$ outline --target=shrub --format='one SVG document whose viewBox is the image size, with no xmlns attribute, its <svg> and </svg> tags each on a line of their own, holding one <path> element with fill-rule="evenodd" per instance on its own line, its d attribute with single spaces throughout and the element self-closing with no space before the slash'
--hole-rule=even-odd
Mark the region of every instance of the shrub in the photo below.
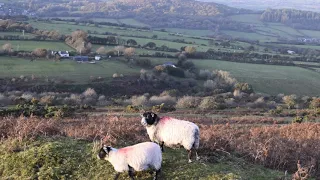
<svg viewBox="0 0 320 180">
<path fill-rule="evenodd" d="M 198 78 L 206 80 L 207 79 L 214 79 L 214 78 L 216 74 L 215 73 L 211 71 L 206 69 L 204 70 L 200 69 L 202 70 L 199 71 Z"/>
<path fill-rule="evenodd" d="M 148 59 L 135 59 L 134 62 L 136 65 L 143 67 L 151 67 L 151 61 Z"/>
<path fill-rule="evenodd" d="M 147 97 L 145 96 L 134 96 L 132 97 L 131 98 L 131 102 L 133 106 L 143 106 L 147 105 L 148 101 Z"/>
<path fill-rule="evenodd" d="M 165 68 L 168 74 L 172 76 L 183 78 L 185 77 L 185 74 L 183 69 L 176 67 L 178 68 L 170 67 L 172 66 L 168 66 Z"/>
<path fill-rule="evenodd" d="M 156 66 L 154 67 L 154 71 L 157 73 L 160 73 L 165 71 L 165 67 L 161 65 Z"/>
<path fill-rule="evenodd" d="M 206 97 L 204 98 L 203 98 L 199 106 L 200 109 L 203 110 L 218 109 L 225 109 L 226 107 L 224 103 L 219 103 L 215 101 L 217 100 L 213 97 Z"/>
<path fill-rule="evenodd" d="M 95 90 L 92 88 L 87 88 L 83 93 L 83 95 L 87 98 L 94 98 L 92 99 L 97 98 L 97 94 Z"/>
<path fill-rule="evenodd" d="M 149 105 L 153 106 L 156 105 L 161 105 L 163 102 L 166 106 L 175 105 L 176 101 L 176 97 L 172 97 L 168 95 L 166 96 L 152 96 L 149 100 Z"/>
<path fill-rule="evenodd" d="M 178 101 L 176 107 L 179 108 L 197 108 L 199 105 L 201 99 L 198 97 L 189 96 L 185 96 L 183 97 L 178 99 Z"/>
<path fill-rule="evenodd" d="M 223 80 L 225 80 L 223 81 L 229 85 L 233 85 L 232 86 L 237 83 L 236 79 L 232 78 L 229 72 L 220 70 L 219 70 L 217 71 L 216 72 L 217 76 Z"/>
<path fill-rule="evenodd" d="M 10 104 L 10 99 L 4 95 L 0 93 L 0 106 L 6 106 Z"/>
<path fill-rule="evenodd" d="M 313 99 L 310 103 L 310 107 L 311 109 L 315 109 L 320 108 L 320 98 L 313 98 Z"/>
<path fill-rule="evenodd" d="M 289 96 L 285 96 L 283 97 L 283 101 L 286 105 L 288 109 L 293 109 L 297 102 L 296 101 L 297 97 L 295 95 L 291 95 Z"/>
<path fill-rule="evenodd" d="M 55 97 L 51 95 L 47 95 L 40 98 L 40 103 L 44 105 L 52 105 L 55 98 Z"/>
<path fill-rule="evenodd" d="M 136 113 L 140 112 L 140 108 L 138 106 L 128 105 L 125 110 L 125 112 L 130 113 Z"/>
<path fill-rule="evenodd" d="M 178 90 L 174 89 L 170 89 L 172 90 L 166 90 L 161 93 L 160 96 L 177 96 L 178 92 Z"/>
<path fill-rule="evenodd" d="M 151 111 L 154 112 L 159 112 L 157 113 L 164 112 L 162 113 L 167 112 L 171 112 L 176 110 L 174 107 L 169 105 L 169 106 L 164 104 L 163 102 L 161 105 L 157 105 L 153 106 L 152 107 Z"/>
<path fill-rule="evenodd" d="M 22 98 L 28 101 L 32 100 L 32 99 L 34 96 L 34 94 L 26 92 L 27 93 L 23 93 L 21 97 Z"/>
<path fill-rule="evenodd" d="M 304 117 L 302 116 L 297 116 L 291 121 L 294 123 L 302 123 L 304 121 Z"/>
<path fill-rule="evenodd" d="M 245 93 L 251 94 L 252 92 L 253 94 L 253 89 L 251 85 L 247 83 L 238 83 L 235 85 L 235 89 L 237 89 Z"/>
<path fill-rule="evenodd" d="M 208 81 L 205 81 L 203 86 L 205 86 L 203 87 L 209 90 L 211 90 L 215 89 L 217 85 L 215 81 L 211 80 L 206 80 Z"/>
</svg>

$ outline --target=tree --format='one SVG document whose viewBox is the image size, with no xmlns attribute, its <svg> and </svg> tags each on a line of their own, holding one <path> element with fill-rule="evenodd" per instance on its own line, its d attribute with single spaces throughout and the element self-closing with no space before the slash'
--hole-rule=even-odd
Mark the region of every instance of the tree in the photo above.
<svg viewBox="0 0 320 180">
<path fill-rule="evenodd" d="M 36 49 L 32 52 L 32 55 L 40 58 L 41 57 L 46 57 L 47 53 L 47 50 L 46 49 L 38 48 Z"/>
<path fill-rule="evenodd" d="M 3 45 L 2 48 L 5 53 L 9 53 L 13 52 L 13 49 L 11 44 L 9 43 L 7 43 Z"/>
<path fill-rule="evenodd" d="M 127 40 L 127 45 L 134 46 L 138 45 L 137 44 L 137 43 L 134 39 L 131 39 Z"/>
<path fill-rule="evenodd" d="M 117 46 L 114 48 L 115 52 L 116 50 L 119 57 L 120 55 L 121 54 L 125 51 L 125 47 L 123 46 Z"/>
<path fill-rule="evenodd" d="M 187 52 L 189 54 L 194 54 L 196 52 L 196 48 L 192 46 L 188 46 L 186 47 L 185 48 L 185 52 Z"/>
<path fill-rule="evenodd" d="M 99 54 L 106 54 L 106 49 L 102 46 L 96 50 L 96 53 Z"/>
<path fill-rule="evenodd" d="M 154 49 L 156 46 L 157 45 L 153 42 L 149 42 L 145 45 L 144 46 L 144 47 L 148 47 L 152 49 Z"/>
<path fill-rule="evenodd" d="M 133 48 L 129 47 L 131 48 L 126 48 L 124 52 L 125 57 L 128 59 L 132 58 L 134 56 L 135 52 L 135 48 Z"/>
<path fill-rule="evenodd" d="M 294 108 L 295 104 L 296 106 L 296 101 L 297 97 L 295 95 L 291 95 L 289 96 L 284 96 L 283 99 L 284 103 L 287 105 L 288 109 L 290 109 Z"/>
</svg>

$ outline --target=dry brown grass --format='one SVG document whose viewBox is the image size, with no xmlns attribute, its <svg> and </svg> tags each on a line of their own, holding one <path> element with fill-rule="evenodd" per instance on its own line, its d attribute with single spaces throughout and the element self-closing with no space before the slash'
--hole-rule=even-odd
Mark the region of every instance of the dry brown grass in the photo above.
<svg viewBox="0 0 320 180">
<path fill-rule="evenodd" d="M 282 125 L 280 126 L 275 124 L 262 126 L 244 124 L 240 125 L 227 123 L 222 125 L 210 125 L 202 118 L 197 117 L 195 118 L 185 118 L 200 125 L 201 139 L 201 143 L 200 152 L 202 157 L 210 161 L 214 161 L 218 154 L 223 154 L 227 155 L 233 152 L 245 158 L 250 161 L 262 164 L 267 167 L 278 169 L 287 170 L 290 172 L 296 172 L 298 159 L 301 163 L 301 166 L 311 169 L 310 174 L 316 175 L 320 175 L 319 165 L 320 153 L 320 123 L 309 123 Z M 140 142 L 149 141 L 146 131 L 140 124 L 140 117 L 127 117 L 119 115 L 106 116 L 73 118 L 58 120 L 53 119 L 23 118 L 10 118 L 0 119 L 0 133 L 2 138 L 15 138 L 19 139 L 30 138 L 35 138 L 39 136 L 64 136 L 91 141 L 100 141 L 101 143 L 114 145 L 121 144 L 132 144 Z"/>
</svg>

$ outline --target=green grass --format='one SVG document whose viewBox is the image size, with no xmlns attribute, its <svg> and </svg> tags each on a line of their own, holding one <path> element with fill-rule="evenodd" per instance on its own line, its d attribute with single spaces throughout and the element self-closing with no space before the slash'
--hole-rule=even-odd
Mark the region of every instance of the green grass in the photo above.
<svg viewBox="0 0 320 180">
<path fill-rule="evenodd" d="M 136 20 L 131 18 L 126 18 L 128 19 L 119 19 L 119 20 L 121 23 L 135 26 L 141 26 L 144 27 L 149 25 L 140 22 Z"/>
<path fill-rule="evenodd" d="M 308 36 L 312 38 L 320 38 L 320 31 L 306 30 L 300 30 L 301 34 L 302 32 L 303 34 Z"/>
<path fill-rule="evenodd" d="M 265 35 L 254 33 L 240 32 L 236 31 L 222 30 L 224 31 L 220 31 L 227 35 L 229 35 L 235 38 L 244 38 L 252 40 L 258 40 L 262 42 L 277 41 L 277 38 L 275 37 L 273 37 Z"/>
<path fill-rule="evenodd" d="M 98 22 L 102 22 L 117 23 L 118 24 L 119 23 L 117 19 L 105 18 L 92 18 L 91 20 Z"/>
<path fill-rule="evenodd" d="M 214 32 L 210 30 L 203 30 L 189 29 L 173 28 L 164 28 L 169 32 L 174 33 L 178 33 L 187 35 L 196 36 L 205 36 L 214 34 Z"/>
<path fill-rule="evenodd" d="M 97 64 L 78 63 L 72 60 L 64 60 L 60 62 L 56 62 L 48 60 L 37 60 L 33 62 L 24 59 L 18 58 L 2 57 L 0 60 L 0 77 L 18 77 L 22 75 L 27 76 L 35 75 L 36 76 L 46 77 L 47 76 L 53 78 L 66 79 L 75 81 L 77 83 L 85 83 L 90 79 L 90 75 L 95 77 L 100 76 L 104 78 L 111 78 L 114 73 L 117 73 L 127 75 L 138 74 L 141 68 L 130 68 L 125 64 L 114 60 L 97 62 Z"/>
<path fill-rule="evenodd" d="M 277 94 L 281 93 L 303 95 L 318 96 L 320 87 L 320 74 L 312 71 L 297 67 L 278 66 L 272 65 L 262 65 L 242 63 L 237 63 L 224 61 L 208 60 L 192 60 L 198 68 L 207 69 L 215 69 L 229 71 L 233 77 L 240 81 L 250 83 L 253 87 L 255 91 L 260 92 L 271 94 Z"/>
<path fill-rule="evenodd" d="M 111 164 L 104 160 L 100 160 L 96 157 L 99 146 L 94 147 L 93 143 L 65 138 L 55 139 L 46 138 L 31 142 L 26 142 L 20 143 L 16 141 L 2 141 L 0 147 L 0 173 L 2 178 L 7 179 L 98 179 L 113 179 L 115 172 Z M 167 148 L 165 153 L 163 153 L 162 173 L 161 175 L 162 179 L 188 179 L 219 180 L 223 179 L 227 180 L 240 179 L 273 179 L 282 175 L 282 173 L 264 168 L 258 165 L 250 164 L 241 159 L 229 157 L 216 163 L 201 162 L 187 163 L 187 154 L 185 150 L 173 150 Z M 152 179 L 152 175 L 146 172 L 137 172 L 134 178 L 145 180 Z M 127 173 L 122 173 L 119 179 L 129 179 Z M 21 152 L 13 152 L 9 150 L 21 148 Z"/>
<path fill-rule="evenodd" d="M 50 50 L 57 50 L 55 51 L 62 50 L 67 50 L 72 51 L 73 49 L 64 43 L 63 42 L 59 42 L 41 41 L 12 41 L 0 40 L 0 46 L 4 45 L 4 44 L 8 43 L 12 44 L 13 48 L 15 51 L 19 50 L 28 51 L 32 51 L 37 48 L 44 48 Z"/>
<path fill-rule="evenodd" d="M 274 45 L 290 47 L 295 47 L 309 49 L 313 49 L 320 50 L 320 46 L 314 45 L 298 45 L 284 44 L 276 44 Z"/>
<path fill-rule="evenodd" d="M 239 15 L 227 16 L 230 18 L 234 21 L 242 22 L 245 23 L 256 24 L 260 24 L 260 25 L 264 23 L 261 21 L 260 20 L 260 14 L 241 14 L 243 15 Z"/>
<path fill-rule="evenodd" d="M 0 36 L 4 36 L 9 35 L 19 36 L 23 37 L 23 33 L 21 32 L 0 32 Z M 29 33 L 25 33 L 24 37 L 29 38 L 36 36 L 34 35 Z"/>
</svg>

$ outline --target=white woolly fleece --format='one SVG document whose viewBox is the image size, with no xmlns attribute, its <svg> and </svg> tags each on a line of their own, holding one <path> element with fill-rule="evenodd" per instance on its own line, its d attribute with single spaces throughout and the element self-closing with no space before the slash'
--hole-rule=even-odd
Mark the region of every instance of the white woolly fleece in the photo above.
<svg viewBox="0 0 320 180">
<path fill-rule="evenodd" d="M 190 150 L 194 147 L 196 149 L 200 148 L 199 147 L 199 141 L 200 137 L 199 136 L 200 134 L 199 127 L 195 124 L 191 122 L 177 119 L 169 117 L 162 117 L 164 118 L 160 118 L 159 122 L 155 125 L 147 125 L 145 118 L 142 118 L 141 123 L 144 124 L 147 130 L 150 140 L 159 143 L 164 142 L 165 145 L 169 147 L 173 147 L 177 145 L 182 145 L 185 149 Z"/>
<path fill-rule="evenodd" d="M 109 161 L 114 167 L 115 171 L 120 172 L 124 172 L 129 170 L 129 169 L 128 165 L 132 167 L 135 171 L 141 171 L 146 170 L 150 168 L 157 170 L 161 169 L 162 157 L 162 153 L 160 147 L 160 146 L 155 143 L 151 142 L 143 142 L 145 143 L 141 143 L 134 145 L 119 149 L 112 148 L 112 149 L 109 153 L 109 154 L 105 159 Z"/>
</svg>

